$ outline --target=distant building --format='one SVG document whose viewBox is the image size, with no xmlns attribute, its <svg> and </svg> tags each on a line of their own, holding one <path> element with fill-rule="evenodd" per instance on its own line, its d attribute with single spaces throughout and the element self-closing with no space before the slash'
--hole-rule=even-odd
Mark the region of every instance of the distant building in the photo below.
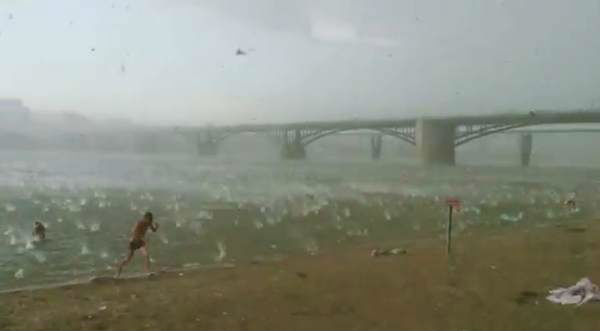
<svg viewBox="0 0 600 331">
<path fill-rule="evenodd" d="M 30 123 L 30 118 L 31 112 L 29 108 L 25 107 L 20 99 L 0 99 L 0 125 L 6 127 L 12 127 L 24 125 Z"/>
</svg>

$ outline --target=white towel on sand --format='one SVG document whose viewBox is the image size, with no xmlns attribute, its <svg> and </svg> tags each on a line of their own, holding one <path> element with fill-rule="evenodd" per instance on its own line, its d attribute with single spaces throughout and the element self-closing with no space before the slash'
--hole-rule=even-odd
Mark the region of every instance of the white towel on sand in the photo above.
<svg viewBox="0 0 600 331">
<path fill-rule="evenodd" d="M 575 304 L 580 305 L 591 300 L 600 300 L 600 289 L 587 278 L 583 278 L 570 288 L 558 288 L 550 291 L 550 295 L 546 297 L 551 302 L 563 304 Z"/>
</svg>

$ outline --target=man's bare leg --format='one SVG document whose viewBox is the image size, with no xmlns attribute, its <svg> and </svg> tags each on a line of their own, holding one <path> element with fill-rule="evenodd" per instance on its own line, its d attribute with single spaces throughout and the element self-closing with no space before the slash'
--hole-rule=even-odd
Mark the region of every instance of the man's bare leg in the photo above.
<svg viewBox="0 0 600 331">
<path fill-rule="evenodd" d="M 116 277 L 118 278 L 120 275 L 123 267 L 128 264 L 131 260 L 134 254 L 134 250 L 129 250 L 129 254 L 128 255 L 123 261 L 119 263 L 118 269 Z"/>
<path fill-rule="evenodd" d="M 144 263 L 145 271 L 148 273 L 150 273 L 150 258 L 146 247 L 145 246 L 140 248 L 140 252 L 144 257 Z"/>
</svg>

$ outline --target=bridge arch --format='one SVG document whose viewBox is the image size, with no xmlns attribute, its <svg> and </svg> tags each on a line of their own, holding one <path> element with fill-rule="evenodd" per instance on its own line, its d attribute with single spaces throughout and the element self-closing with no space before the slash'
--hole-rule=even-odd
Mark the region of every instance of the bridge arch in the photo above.
<svg viewBox="0 0 600 331">
<path fill-rule="evenodd" d="M 480 128 L 468 130 L 463 130 L 460 132 L 457 131 L 455 139 L 455 146 L 458 147 L 467 143 L 471 141 L 491 135 L 515 129 L 528 127 L 532 127 L 542 125 L 557 125 L 562 123 L 512 123 L 510 124 L 487 125 Z"/>
<path fill-rule="evenodd" d="M 325 130 L 317 132 L 307 136 L 303 139 L 302 143 L 305 147 L 314 142 L 322 138 L 344 132 L 360 130 L 367 130 L 376 132 L 381 134 L 385 136 L 389 136 L 397 138 L 414 146 L 416 143 L 414 133 L 414 128 L 402 128 L 401 130 L 395 129 L 388 129 L 384 128 L 380 129 L 366 128 L 359 129 L 353 128 L 349 129 L 343 128 L 345 129 L 337 129 Z"/>
</svg>

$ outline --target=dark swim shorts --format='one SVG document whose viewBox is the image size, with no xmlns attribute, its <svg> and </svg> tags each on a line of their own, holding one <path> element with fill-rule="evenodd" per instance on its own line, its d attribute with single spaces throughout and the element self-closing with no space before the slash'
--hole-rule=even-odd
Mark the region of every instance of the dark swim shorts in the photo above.
<svg viewBox="0 0 600 331">
<path fill-rule="evenodd" d="M 131 241 L 130 240 L 129 246 L 130 250 L 136 250 L 144 246 L 145 246 L 145 244 L 144 240 L 139 239 L 135 239 Z"/>
</svg>

